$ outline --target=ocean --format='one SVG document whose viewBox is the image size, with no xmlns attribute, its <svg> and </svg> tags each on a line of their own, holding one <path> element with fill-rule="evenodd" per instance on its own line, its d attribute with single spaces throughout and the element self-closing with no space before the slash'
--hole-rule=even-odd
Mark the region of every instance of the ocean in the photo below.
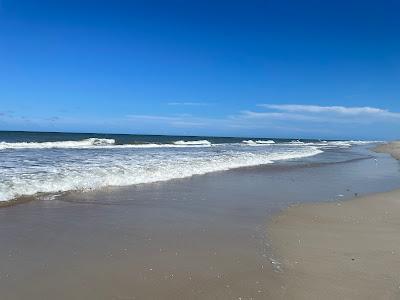
<svg viewBox="0 0 400 300">
<path fill-rule="evenodd" d="M 94 190 L 111 186 L 126 186 L 171 180 L 238 168 L 264 165 L 292 163 L 304 164 L 312 162 L 337 162 L 362 157 L 368 154 L 351 150 L 355 148 L 376 143 L 375 141 L 333 141 L 262 138 L 200 137 L 114 134 L 30 132 L 10 132 L 2 131 L 0 135 L 0 201 L 7 201 L 26 196 L 51 198 L 68 191 Z"/>
</svg>

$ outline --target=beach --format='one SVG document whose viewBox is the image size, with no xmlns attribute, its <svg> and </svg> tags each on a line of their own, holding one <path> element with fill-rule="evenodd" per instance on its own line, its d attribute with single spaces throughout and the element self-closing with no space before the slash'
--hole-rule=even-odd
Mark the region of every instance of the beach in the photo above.
<svg viewBox="0 0 400 300">
<path fill-rule="evenodd" d="M 317 204 L 307 204 L 290 207 L 271 219 L 267 227 L 273 248 L 279 262 L 280 274 L 282 281 L 282 298 L 287 299 L 400 299 L 400 238 L 399 234 L 400 228 L 399 218 L 400 212 L 400 189 L 389 192 L 374 194 L 345 201 Z M 396 142 L 380 146 L 375 151 L 388 153 L 399 160 L 400 143 Z"/>
<path fill-rule="evenodd" d="M 282 214 L 288 206 L 308 207 L 310 203 L 329 202 L 328 206 L 338 210 L 337 202 L 352 203 L 364 195 L 389 192 L 400 187 L 400 174 L 397 161 L 385 153 L 370 152 L 371 143 L 335 141 L 331 142 L 276 140 L 276 144 L 227 139 L 210 139 L 211 146 L 198 137 L 196 144 L 178 142 L 182 137 L 141 137 L 145 142 L 139 144 L 137 136 L 59 136 L 56 145 L 54 138 L 35 134 L 28 144 L 16 140 L 3 143 L 3 194 L 7 197 L 21 191 L 41 191 L 41 193 L 25 197 L 26 201 L 6 202 L 12 205 L 0 208 L 0 283 L 1 299 L 11 300 L 26 299 L 97 299 L 288 299 L 293 286 L 286 276 L 292 272 L 285 263 L 289 257 L 279 246 L 281 241 L 290 241 L 285 232 L 269 231 L 276 223 L 266 224 L 267 220 L 280 220 L 275 214 Z M 53 194 L 44 192 L 70 187 L 72 182 L 78 186 L 105 183 L 96 188 L 69 190 Z M 322 248 L 318 253 L 322 259 L 329 259 L 329 252 Z M 357 263 L 359 256 L 348 256 L 349 263 Z M 109 182 L 128 183 L 120 186 L 109 186 Z M 387 218 L 395 217 L 395 210 L 391 209 Z M 391 243 L 384 245 L 391 251 Z M 225 168 L 229 162 L 234 168 Z M 4 185 L 8 181 L 16 184 Z"/>
<path fill-rule="evenodd" d="M 0 300 L 391 300 L 400 298 L 400 38 L 400 1 L 69 1 L 0 1 Z"/>
</svg>

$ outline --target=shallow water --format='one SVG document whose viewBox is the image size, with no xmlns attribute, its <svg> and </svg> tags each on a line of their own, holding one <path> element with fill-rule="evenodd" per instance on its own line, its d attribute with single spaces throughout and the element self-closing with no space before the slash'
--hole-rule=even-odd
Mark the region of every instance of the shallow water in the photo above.
<svg viewBox="0 0 400 300">
<path fill-rule="evenodd" d="M 114 186 L 122 186 L 163 181 L 243 167 L 282 163 L 288 160 L 315 156 L 320 153 L 334 149 L 347 149 L 364 142 L 344 141 L 291 141 L 279 139 L 247 140 L 236 138 L 156 136 L 79 134 L 50 133 L 0 132 L 0 201 L 7 201 L 26 196 L 35 196 L 46 194 L 55 194 L 68 191 L 93 189 Z M 346 159 L 353 154 L 348 150 L 346 155 L 341 155 Z M 329 156 L 319 156 L 323 159 Z"/>
</svg>

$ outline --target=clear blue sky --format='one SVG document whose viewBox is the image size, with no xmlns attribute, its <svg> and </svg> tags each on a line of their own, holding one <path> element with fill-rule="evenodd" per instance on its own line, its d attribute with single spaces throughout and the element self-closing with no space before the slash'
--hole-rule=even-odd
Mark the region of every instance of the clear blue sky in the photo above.
<svg viewBox="0 0 400 300">
<path fill-rule="evenodd" d="M 0 0 L 0 130 L 33 130 L 212 135 L 387 139 L 400 138 L 400 1 L 390 1 L 267 1 L 83 1 L 46 1 Z"/>
</svg>

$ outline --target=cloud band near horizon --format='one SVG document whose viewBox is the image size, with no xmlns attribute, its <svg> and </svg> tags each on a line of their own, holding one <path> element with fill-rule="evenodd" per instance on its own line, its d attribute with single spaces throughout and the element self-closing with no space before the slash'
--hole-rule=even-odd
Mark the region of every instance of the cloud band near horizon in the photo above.
<svg viewBox="0 0 400 300">
<path fill-rule="evenodd" d="M 222 133 L 229 135 L 244 135 L 252 136 L 254 132 L 271 136 L 270 132 L 276 131 L 288 136 L 291 132 L 300 132 L 305 135 L 316 136 L 324 137 L 328 135 L 336 138 L 350 134 L 356 128 L 363 132 L 376 131 L 375 138 L 387 134 L 388 128 L 395 136 L 396 132 L 394 124 L 398 124 L 400 129 L 400 113 L 374 107 L 321 106 L 304 104 L 257 104 L 258 110 L 243 110 L 230 115 L 223 115 L 219 117 L 212 117 L 200 115 L 178 114 L 172 109 L 169 114 L 128 114 L 119 118 L 99 119 L 92 115 L 84 120 L 73 116 L 32 117 L 20 116 L 16 113 L 12 114 L 0 111 L 0 124 L 2 128 L 18 128 L 23 125 L 31 127 L 37 124 L 40 129 L 48 127 L 53 128 L 86 128 L 103 124 L 109 128 L 119 128 L 128 127 L 133 128 L 141 133 L 146 132 L 157 133 L 157 129 L 162 128 L 162 134 L 168 134 L 169 128 L 171 133 L 181 132 L 187 134 L 213 135 L 208 132 Z"/>
</svg>

